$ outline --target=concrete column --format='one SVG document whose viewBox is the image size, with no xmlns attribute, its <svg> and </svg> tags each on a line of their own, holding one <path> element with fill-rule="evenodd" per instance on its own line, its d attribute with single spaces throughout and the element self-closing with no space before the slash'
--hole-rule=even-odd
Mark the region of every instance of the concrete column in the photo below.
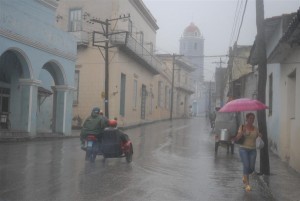
<svg viewBox="0 0 300 201">
<path fill-rule="evenodd" d="M 35 136 L 36 134 L 36 120 L 37 104 L 37 100 L 38 86 L 40 85 L 41 81 L 37 80 L 25 79 L 19 79 L 20 85 L 20 90 L 21 96 L 20 94 L 21 99 L 20 104 L 21 104 L 20 121 L 19 126 L 18 126 L 21 131 L 29 132 L 30 137 L 31 136 Z"/>
<path fill-rule="evenodd" d="M 68 136 L 72 134 L 72 114 L 73 98 L 73 94 L 74 88 L 69 87 L 64 85 L 56 85 L 58 86 L 53 86 L 52 88 L 54 92 L 53 101 L 53 132 Z"/>
</svg>

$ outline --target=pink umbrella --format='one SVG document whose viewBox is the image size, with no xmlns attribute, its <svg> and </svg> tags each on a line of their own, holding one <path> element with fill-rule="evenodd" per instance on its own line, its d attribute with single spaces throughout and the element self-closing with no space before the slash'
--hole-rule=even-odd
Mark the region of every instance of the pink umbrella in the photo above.
<svg viewBox="0 0 300 201">
<path fill-rule="evenodd" d="M 239 98 L 241 99 L 236 99 L 229 102 L 224 105 L 219 111 L 220 112 L 233 112 L 248 111 L 252 111 L 263 110 L 268 108 L 269 107 L 259 101 L 254 99 L 244 98 Z"/>
</svg>

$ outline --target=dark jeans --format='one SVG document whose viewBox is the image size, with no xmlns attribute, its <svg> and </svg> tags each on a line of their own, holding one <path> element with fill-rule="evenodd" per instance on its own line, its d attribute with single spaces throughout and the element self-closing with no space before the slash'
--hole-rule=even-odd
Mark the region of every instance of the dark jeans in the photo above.
<svg viewBox="0 0 300 201">
<path fill-rule="evenodd" d="M 255 171 L 255 167 L 256 157 L 257 153 L 256 149 L 249 149 L 241 147 L 240 146 L 239 151 L 240 157 L 243 164 L 243 173 L 244 175 L 248 175 Z"/>
</svg>

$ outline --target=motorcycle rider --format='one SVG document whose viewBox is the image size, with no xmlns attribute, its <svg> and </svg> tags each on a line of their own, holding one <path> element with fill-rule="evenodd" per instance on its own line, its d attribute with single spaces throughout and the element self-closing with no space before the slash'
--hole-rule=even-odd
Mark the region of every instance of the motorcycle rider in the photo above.
<svg viewBox="0 0 300 201">
<path fill-rule="evenodd" d="M 100 115 L 100 108 L 96 107 L 95 106 L 92 110 L 91 115 L 84 121 L 83 126 L 81 130 L 80 137 L 81 143 L 81 147 L 84 147 L 85 145 L 85 139 L 88 133 L 89 134 L 95 134 L 98 138 L 98 140 L 101 140 L 101 137 L 106 126 L 105 120 L 103 116 Z"/>
<path fill-rule="evenodd" d="M 101 109 L 99 114 L 101 114 L 99 115 L 103 117 L 105 124 L 105 128 L 109 126 L 108 123 L 108 118 L 105 116 L 104 115 L 102 110 Z"/>
<path fill-rule="evenodd" d="M 113 131 L 117 132 L 122 142 L 126 143 L 129 139 L 128 135 L 124 133 L 120 130 L 117 127 L 117 123 L 116 118 L 114 119 L 108 120 L 108 126 L 110 127 L 105 128 L 104 132 L 109 131 L 107 132 Z"/>
</svg>

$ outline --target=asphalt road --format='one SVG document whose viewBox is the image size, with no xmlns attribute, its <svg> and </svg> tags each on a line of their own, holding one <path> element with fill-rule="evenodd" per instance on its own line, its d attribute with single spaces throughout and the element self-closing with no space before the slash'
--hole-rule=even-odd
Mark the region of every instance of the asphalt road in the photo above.
<svg viewBox="0 0 300 201">
<path fill-rule="evenodd" d="M 242 183 L 242 167 L 236 149 L 234 154 L 227 154 L 225 148 L 221 147 L 216 156 L 214 152 L 214 140 L 210 133 L 209 122 L 204 118 L 194 118 L 181 120 L 165 121 L 132 129 L 126 131 L 133 143 L 134 154 L 132 163 L 128 164 L 124 158 L 102 160 L 102 156 L 98 156 L 93 164 L 84 160 L 85 152 L 80 149 L 79 139 L 75 138 L 69 139 L 11 143 L 0 143 L 0 201 L 6 201 L 57 201 L 91 201 L 95 200 L 112 201 L 210 201 L 272 200 L 256 180 L 252 179 L 253 190 L 249 193 L 244 191 Z"/>
</svg>

